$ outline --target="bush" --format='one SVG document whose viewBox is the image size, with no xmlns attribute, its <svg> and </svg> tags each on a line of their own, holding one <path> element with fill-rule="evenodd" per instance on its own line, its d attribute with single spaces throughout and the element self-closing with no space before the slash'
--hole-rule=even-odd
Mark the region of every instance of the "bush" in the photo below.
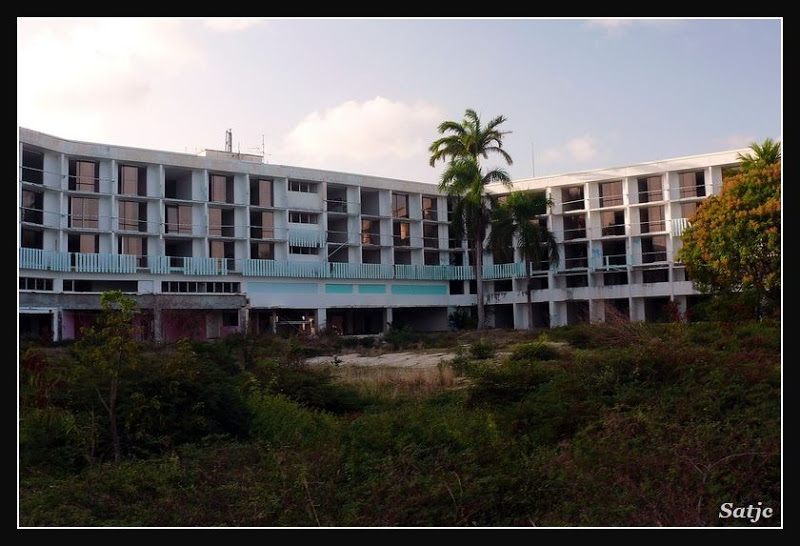
<svg viewBox="0 0 800 546">
<path fill-rule="evenodd" d="M 470 345 L 470 354 L 474 359 L 481 360 L 485 360 L 495 356 L 497 349 L 496 345 L 489 341 L 485 340 L 481 340 Z"/>
<path fill-rule="evenodd" d="M 553 360 L 558 359 L 560 355 L 557 349 L 548 343 L 540 341 L 522 344 L 515 347 L 511 355 L 511 360 Z"/>
<path fill-rule="evenodd" d="M 458 307 L 447 317 L 452 328 L 456 330 L 477 329 L 477 316 L 474 307 Z"/>
<path fill-rule="evenodd" d="M 255 393 L 248 398 L 248 405 L 252 413 L 251 436 L 277 446 L 292 445 L 302 442 L 312 443 L 321 434 L 328 432 L 332 429 L 333 423 L 330 417 L 318 411 L 306 408 L 285 396 L 279 394 L 275 395 Z"/>
<path fill-rule="evenodd" d="M 409 348 L 420 342 L 420 337 L 409 325 L 392 325 L 388 332 L 384 333 L 383 340 L 396 350 L 401 350 Z"/>
</svg>

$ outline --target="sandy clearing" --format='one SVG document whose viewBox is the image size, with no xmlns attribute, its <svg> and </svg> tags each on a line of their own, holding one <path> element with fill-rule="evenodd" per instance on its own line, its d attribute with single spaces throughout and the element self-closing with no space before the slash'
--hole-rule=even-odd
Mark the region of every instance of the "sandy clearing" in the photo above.
<svg viewBox="0 0 800 546">
<path fill-rule="evenodd" d="M 423 368 L 436 367 L 441 360 L 451 360 L 456 354 L 446 352 L 426 353 L 396 352 L 369 356 L 363 356 L 357 353 L 350 353 L 338 355 L 338 362 L 340 366 L 379 366 L 390 367 Z M 306 359 L 306 363 L 313 365 L 333 363 L 335 356 L 321 356 Z"/>
</svg>

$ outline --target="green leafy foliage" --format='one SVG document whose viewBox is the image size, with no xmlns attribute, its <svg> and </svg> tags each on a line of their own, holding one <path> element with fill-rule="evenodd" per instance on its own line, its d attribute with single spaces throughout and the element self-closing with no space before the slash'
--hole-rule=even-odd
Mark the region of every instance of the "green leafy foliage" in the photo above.
<svg viewBox="0 0 800 546">
<path fill-rule="evenodd" d="M 756 160 L 750 167 L 725 180 L 721 194 L 707 198 L 698 209 L 690 227 L 683 233 L 683 244 L 677 256 L 685 265 L 690 277 L 702 291 L 726 294 L 736 293 L 753 294 L 755 301 L 755 312 L 758 317 L 779 304 L 781 284 L 781 163 L 768 163 Z"/>
<path fill-rule="evenodd" d="M 252 526 L 256 527 L 495 526 L 775 526 L 781 524 L 781 323 L 765 320 L 759 322 L 637 325 L 584 325 L 549 331 L 547 337 L 511 346 L 505 358 L 477 361 L 462 353 L 448 365 L 462 370 L 458 384 L 425 396 L 389 397 L 334 410 L 348 391 L 331 374 L 283 360 L 286 347 L 269 339 L 207 342 L 144 350 L 134 373 L 125 376 L 119 409 L 120 420 L 148 433 L 139 438 L 123 425 L 123 459 L 116 464 L 83 464 L 79 413 L 87 410 L 80 390 L 65 371 L 73 356 L 63 351 L 28 350 L 21 359 L 20 522 L 22 526 Z M 753 523 L 717 518 L 721 502 L 744 505 L 759 501 L 777 511 L 773 518 Z M 562 343 L 553 354 L 553 339 Z M 226 418 L 239 423 L 238 432 Z"/>
</svg>

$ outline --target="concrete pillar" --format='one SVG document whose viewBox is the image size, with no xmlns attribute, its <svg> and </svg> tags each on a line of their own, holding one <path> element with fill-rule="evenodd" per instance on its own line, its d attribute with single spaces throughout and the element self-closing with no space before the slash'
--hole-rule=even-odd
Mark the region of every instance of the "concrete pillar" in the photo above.
<svg viewBox="0 0 800 546">
<path fill-rule="evenodd" d="M 393 308 L 384 308 L 383 311 L 383 331 L 386 332 L 389 330 L 390 325 L 393 321 Z"/>
<path fill-rule="evenodd" d="M 277 324 L 278 318 L 277 313 L 274 309 L 271 314 L 271 320 L 270 322 L 272 333 L 275 334 L 277 333 Z"/>
<path fill-rule="evenodd" d="M 318 334 L 325 330 L 327 326 L 327 308 L 318 308 L 316 312 L 316 333 Z"/>
<path fill-rule="evenodd" d="M 246 306 L 239 309 L 239 329 L 240 333 L 247 334 L 249 333 L 248 327 L 249 319 L 249 308 Z"/>
<path fill-rule="evenodd" d="M 162 342 L 163 338 L 162 331 L 163 327 L 162 320 L 162 310 L 156 305 L 153 310 L 153 337 L 155 342 Z"/>
<path fill-rule="evenodd" d="M 60 322 L 59 317 L 60 311 L 54 308 L 51 314 L 51 323 L 52 341 L 60 341 L 60 330 L 59 326 Z"/>
</svg>

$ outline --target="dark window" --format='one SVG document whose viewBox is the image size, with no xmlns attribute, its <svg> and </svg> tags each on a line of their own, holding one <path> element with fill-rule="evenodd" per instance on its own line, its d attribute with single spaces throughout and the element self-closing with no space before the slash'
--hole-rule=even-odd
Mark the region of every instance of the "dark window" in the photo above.
<svg viewBox="0 0 800 546">
<path fill-rule="evenodd" d="M 173 233 L 192 234 L 192 210 L 190 205 L 165 205 L 165 214 L 166 218 L 165 233 Z"/>
<path fill-rule="evenodd" d="M 239 315 L 238 311 L 226 311 L 222 313 L 222 326 L 227 327 L 238 327 L 239 323 Z"/>
<path fill-rule="evenodd" d="M 70 234 L 68 237 L 68 252 L 77 253 L 99 253 L 99 235 L 91 234 Z"/>
<path fill-rule="evenodd" d="M 410 246 L 410 223 L 406 222 L 394 222 L 393 228 L 394 242 L 394 246 Z"/>
<path fill-rule="evenodd" d="M 95 198 L 76 197 L 72 196 L 69 201 L 70 227 L 75 228 L 82 228 L 97 229 L 99 218 L 99 200 Z"/>
<path fill-rule="evenodd" d="M 697 172 L 682 173 L 679 175 L 680 191 L 680 198 L 701 197 L 705 197 L 705 192 L 704 171 L 695 171 Z"/>
<path fill-rule="evenodd" d="M 394 250 L 394 264 L 408 265 L 412 264 L 411 253 L 409 250 Z"/>
<path fill-rule="evenodd" d="M 269 207 L 273 206 L 273 181 L 266 179 L 250 179 L 250 201 L 251 205 L 258 206 Z"/>
<path fill-rule="evenodd" d="M 603 261 L 602 266 L 627 265 L 627 256 L 625 240 L 614 240 L 612 241 L 605 241 L 602 243 Z"/>
<path fill-rule="evenodd" d="M 654 236 L 652 237 L 646 237 L 641 239 L 642 255 L 642 263 L 651 263 L 665 261 L 667 260 L 666 245 L 667 243 L 666 236 Z"/>
<path fill-rule="evenodd" d="M 146 172 L 146 168 L 142 167 L 126 165 L 120 165 L 118 169 L 118 193 L 122 194 L 143 196 L 147 196 Z"/>
<path fill-rule="evenodd" d="M 619 206 L 623 205 L 623 193 L 622 188 L 623 186 L 622 181 L 617 181 L 613 182 L 607 182 L 599 184 L 600 207 Z"/>
<path fill-rule="evenodd" d="M 362 219 L 361 226 L 361 244 L 372 245 L 380 245 L 380 222 L 376 220 Z"/>
<path fill-rule="evenodd" d="M 289 251 L 290 254 L 305 255 L 315 255 L 319 253 L 317 248 L 290 246 Z"/>
<path fill-rule="evenodd" d="M 657 206 L 655 207 L 648 207 L 640 209 L 640 229 L 641 233 L 645 233 L 656 232 L 665 230 L 664 211 L 664 206 Z"/>
<path fill-rule="evenodd" d="M 230 209 L 222 209 L 210 207 L 208 210 L 209 218 L 209 235 L 214 236 L 233 237 L 235 229 L 234 210 Z"/>
<path fill-rule="evenodd" d="M 250 211 L 250 237 L 255 239 L 274 238 L 274 214 L 270 211 Z"/>
<path fill-rule="evenodd" d="M 307 182 L 302 181 L 290 180 L 288 185 L 288 189 L 290 192 L 311 193 L 316 193 L 317 189 L 315 183 Z"/>
<path fill-rule="evenodd" d="M 423 228 L 424 246 L 428 248 L 439 248 L 439 240 L 438 236 L 439 230 L 437 224 L 424 224 Z"/>
<path fill-rule="evenodd" d="M 454 295 L 464 294 L 464 282 L 459 280 L 450 280 L 449 283 L 449 294 Z"/>
<path fill-rule="evenodd" d="M 502 280 L 494 280 L 494 292 L 510 292 L 513 290 L 512 281 L 511 279 L 506 279 Z"/>
<path fill-rule="evenodd" d="M 617 211 L 610 211 L 602 212 L 601 220 L 602 226 L 601 232 L 603 236 L 625 235 L 625 218 L 624 211 L 619 210 Z"/>
<path fill-rule="evenodd" d="M 422 204 L 423 220 L 438 220 L 437 201 L 437 197 L 422 196 Z"/>
<path fill-rule="evenodd" d="M 628 276 L 627 272 L 614 272 L 612 273 L 605 273 L 603 277 L 604 285 L 608 286 L 621 285 L 628 285 Z"/>
<path fill-rule="evenodd" d="M 37 184 L 43 184 L 44 157 L 42 153 L 23 148 L 22 157 L 22 181 L 25 182 Z"/>
<path fill-rule="evenodd" d="M 407 194 L 403 194 L 393 193 L 392 196 L 393 202 L 392 209 L 392 213 L 393 217 L 398 218 L 409 218 L 409 197 Z"/>
<path fill-rule="evenodd" d="M 289 211 L 289 223 L 314 224 L 318 224 L 318 215 L 314 213 L 303 212 L 293 211 Z"/>
<path fill-rule="evenodd" d="M 21 231 L 21 246 L 25 248 L 43 249 L 43 233 L 40 231 L 29 229 L 23 228 Z"/>
<path fill-rule="evenodd" d="M 146 267 L 147 245 L 147 239 L 143 237 L 138 237 L 122 236 L 118 238 L 118 253 L 138 256 L 137 265 L 139 267 Z"/>
<path fill-rule="evenodd" d="M 439 252 L 425 251 L 424 254 L 424 265 L 440 265 L 440 257 Z"/>
<path fill-rule="evenodd" d="M 644 178 L 640 178 L 637 180 L 639 197 L 639 203 L 645 203 L 662 200 L 662 180 L 661 175 Z"/>
<path fill-rule="evenodd" d="M 99 192 L 98 163 L 90 161 L 80 160 L 69 160 L 69 189 L 74 191 Z"/>
<path fill-rule="evenodd" d="M 566 286 L 569 288 L 585 287 L 588 286 L 588 279 L 586 275 L 571 275 L 566 277 Z"/>
<path fill-rule="evenodd" d="M 22 290 L 49 291 L 53 291 L 53 279 L 29 277 L 19 277 L 19 289 Z"/>
<path fill-rule="evenodd" d="M 563 211 L 581 210 L 584 209 L 584 194 L 582 186 L 573 186 L 575 187 L 562 188 L 562 207 Z"/>
<path fill-rule="evenodd" d="M 250 249 L 251 247 L 251 255 L 250 255 L 252 259 L 261 259 L 274 260 L 274 243 L 252 243 Z"/>
<path fill-rule="evenodd" d="M 123 230 L 145 232 L 147 231 L 147 204 L 142 202 L 130 201 L 119 201 L 119 229 Z"/>
<path fill-rule="evenodd" d="M 664 269 L 656 269 L 652 270 L 647 270 L 643 271 L 643 283 L 661 283 L 668 282 L 669 278 L 668 274 L 668 270 Z"/>
<path fill-rule="evenodd" d="M 22 221 L 38 224 L 43 224 L 43 193 L 24 189 L 22 191 Z"/>
<path fill-rule="evenodd" d="M 564 261 L 566 269 L 577 268 L 584 268 L 588 266 L 587 251 L 587 246 L 584 242 L 579 244 L 564 244 Z"/>
<path fill-rule="evenodd" d="M 569 240 L 579 238 L 586 238 L 586 219 L 584 214 L 578 214 L 576 215 L 567 215 L 563 217 L 564 227 L 564 240 Z"/>
<path fill-rule="evenodd" d="M 209 176 L 209 191 L 210 201 L 214 202 L 229 203 L 234 203 L 234 180 L 232 176 L 216 175 L 213 174 Z"/>
</svg>

